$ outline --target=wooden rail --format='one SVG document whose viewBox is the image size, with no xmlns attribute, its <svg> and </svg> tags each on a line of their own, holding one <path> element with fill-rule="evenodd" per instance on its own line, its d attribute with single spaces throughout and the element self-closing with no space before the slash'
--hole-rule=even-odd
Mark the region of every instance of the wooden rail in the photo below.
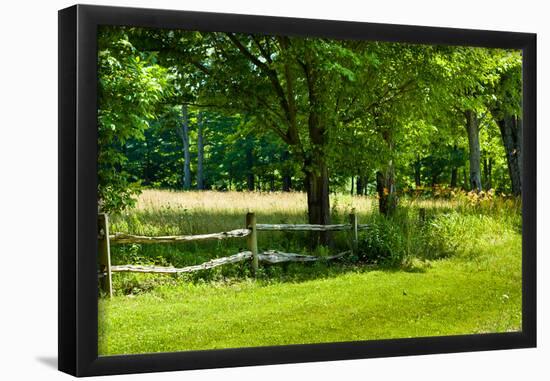
<svg viewBox="0 0 550 381">
<path fill-rule="evenodd" d="M 181 268 L 154 266 L 128 265 L 111 266 L 111 272 L 130 272 L 153 273 L 162 273 L 166 274 L 175 273 L 187 273 L 196 271 L 209 269 L 226 264 L 239 262 L 251 258 L 253 254 L 249 251 L 245 251 L 228 257 L 217 258 L 199 265 L 189 266 Z"/>
<path fill-rule="evenodd" d="M 331 256 L 323 257 L 290 253 L 286 253 L 274 250 L 270 250 L 259 254 L 259 261 L 266 262 L 272 264 L 280 263 L 285 262 L 310 262 L 326 260 L 331 260 L 339 258 L 351 253 L 351 251 L 345 251 L 341 253 Z"/>
<path fill-rule="evenodd" d="M 263 262 L 272 264 L 286 262 L 310 262 L 322 260 L 332 260 L 353 252 L 357 249 L 358 231 L 367 229 L 368 225 L 359 225 L 354 209 L 349 218 L 350 224 L 319 225 L 313 224 L 257 224 L 254 213 L 247 213 L 244 228 L 223 232 L 194 235 L 150 236 L 137 235 L 122 233 L 109 234 L 108 223 L 108 217 L 105 213 L 98 216 L 98 241 L 99 255 L 98 262 L 101 288 L 110 296 L 112 296 L 112 272 L 133 272 L 166 274 L 185 273 L 209 269 L 223 265 L 251 259 L 252 270 L 255 275 L 258 269 L 258 263 Z M 248 250 L 226 257 L 214 259 L 201 264 L 180 268 L 156 266 L 128 265 L 111 266 L 110 245 L 136 243 L 140 244 L 161 243 L 175 243 L 210 240 L 219 240 L 231 238 L 243 238 L 247 237 Z M 351 250 L 327 257 L 321 257 L 292 253 L 288 253 L 272 250 L 258 253 L 257 234 L 260 231 L 349 231 L 351 238 Z"/>
<path fill-rule="evenodd" d="M 353 228 L 359 230 L 363 230 L 368 228 L 368 225 L 364 224 L 360 225 L 346 224 L 326 225 L 305 224 L 257 224 L 256 227 L 258 231 L 345 231 L 349 230 Z"/>
<path fill-rule="evenodd" d="M 351 225 L 349 224 L 323 225 L 307 224 L 256 224 L 257 230 L 264 231 L 342 231 L 351 229 Z"/>
<path fill-rule="evenodd" d="M 245 237 L 252 232 L 248 229 L 237 229 L 225 232 L 196 235 L 161 236 L 148 236 L 134 235 L 123 233 L 118 233 L 109 236 L 110 244 L 140 243 L 140 244 L 157 243 L 171 243 L 186 242 L 208 240 L 220 240 L 228 238 L 240 238 Z"/>
<path fill-rule="evenodd" d="M 201 264 L 179 268 L 158 266 L 138 265 L 119 265 L 111 266 L 111 272 L 128 272 L 151 273 L 165 274 L 186 273 L 209 269 L 226 264 L 240 262 L 252 258 L 253 254 L 251 251 L 246 251 L 228 257 L 218 258 L 212 260 Z M 346 251 L 332 256 L 322 257 L 282 252 L 271 250 L 258 254 L 259 261 L 273 264 L 287 262 L 310 262 L 336 259 L 352 252 Z"/>
</svg>

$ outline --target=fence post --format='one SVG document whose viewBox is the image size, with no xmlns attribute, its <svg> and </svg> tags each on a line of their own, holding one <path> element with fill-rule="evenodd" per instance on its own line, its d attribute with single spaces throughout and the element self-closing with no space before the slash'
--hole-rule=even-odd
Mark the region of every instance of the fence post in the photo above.
<svg viewBox="0 0 550 381">
<path fill-rule="evenodd" d="M 358 243 L 358 221 L 357 216 L 355 210 L 355 208 L 353 208 L 350 215 L 349 215 L 351 227 L 352 241 L 352 251 L 355 253 L 357 249 Z"/>
<path fill-rule="evenodd" d="M 246 216 L 246 228 L 251 230 L 251 232 L 247 238 L 248 249 L 252 252 L 252 268 L 254 276 L 256 276 L 258 268 L 258 255 L 257 238 L 256 221 L 256 217 L 254 213 L 248 212 Z"/>
<path fill-rule="evenodd" d="M 109 233 L 109 228 L 108 215 L 104 213 L 100 213 L 98 216 L 98 229 L 99 235 L 98 240 L 98 244 L 99 258 L 98 256 L 99 271 L 105 275 L 101 278 L 100 285 L 103 290 L 107 293 L 109 297 L 112 297 L 112 287 L 111 264 Z"/>
</svg>

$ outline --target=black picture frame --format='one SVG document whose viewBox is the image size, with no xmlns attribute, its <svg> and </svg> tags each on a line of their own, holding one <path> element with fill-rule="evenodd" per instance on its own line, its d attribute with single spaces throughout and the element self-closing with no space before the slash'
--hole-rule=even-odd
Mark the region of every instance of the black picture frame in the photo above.
<svg viewBox="0 0 550 381">
<path fill-rule="evenodd" d="M 76 5 L 59 11 L 59 205 L 58 308 L 59 334 L 58 341 L 59 369 L 75 376 L 84 376 L 289 363 L 504 349 L 536 347 L 536 34 L 504 32 L 304 19 L 133 8 Z M 518 332 L 336 343 L 279 346 L 98 357 L 98 293 L 96 260 L 97 252 L 97 107 L 97 25 L 125 25 L 160 28 L 176 28 L 206 31 L 222 31 L 313 36 L 341 39 L 360 39 L 415 43 L 458 45 L 521 49 L 523 53 L 523 162 L 522 331 Z"/>
</svg>

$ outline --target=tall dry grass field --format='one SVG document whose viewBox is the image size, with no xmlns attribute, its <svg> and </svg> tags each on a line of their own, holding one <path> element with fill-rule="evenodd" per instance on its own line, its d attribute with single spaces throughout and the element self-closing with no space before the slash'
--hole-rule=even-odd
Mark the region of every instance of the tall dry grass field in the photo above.
<svg viewBox="0 0 550 381">
<path fill-rule="evenodd" d="M 210 213 L 215 210 L 233 213 L 246 213 L 250 211 L 262 213 L 286 213 L 294 215 L 307 213 L 307 195 L 302 192 L 240 192 L 230 191 L 226 192 L 212 191 L 186 191 L 154 190 L 150 189 L 142 192 L 137 200 L 136 209 L 151 211 L 162 209 L 177 209 L 191 211 L 203 211 Z M 345 194 L 331 194 L 330 202 L 332 213 L 343 214 L 349 213 L 353 209 L 359 214 L 369 214 L 376 210 L 379 201 L 373 196 L 361 196 Z M 455 208 L 459 206 L 459 200 L 439 199 L 434 198 L 426 199 L 413 199 L 401 200 L 408 206 L 427 208 Z"/>
<path fill-rule="evenodd" d="M 250 211 L 258 213 L 287 213 L 292 215 L 307 214 L 307 195 L 302 192 L 242 192 L 190 191 L 186 192 L 163 190 L 144 190 L 138 199 L 136 206 L 137 210 L 156 210 L 164 208 L 172 208 L 193 211 L 204 211 L 208 213 L 217 210 L 232 213 L 246 213 Z M 365 196 L 331 195 L 331 208 L 338 213 L 347 213 L 354 207 L 358 213 L 370 213 L 377 202 L 374 198 Z"/>
</svg>

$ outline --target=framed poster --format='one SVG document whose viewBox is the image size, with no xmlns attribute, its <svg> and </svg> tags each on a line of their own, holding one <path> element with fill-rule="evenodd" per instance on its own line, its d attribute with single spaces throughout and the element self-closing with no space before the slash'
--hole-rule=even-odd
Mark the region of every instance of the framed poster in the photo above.
<svg viewBox="0 0 550 381">
<path fill-rule="evenodd" d="M 536 344 L 535 298 L 536 38 L 534 34 L 255 16 L 76 5 L 59 12 L 59 369 L 79 376 L 530 347 Z"/>
</svg>

